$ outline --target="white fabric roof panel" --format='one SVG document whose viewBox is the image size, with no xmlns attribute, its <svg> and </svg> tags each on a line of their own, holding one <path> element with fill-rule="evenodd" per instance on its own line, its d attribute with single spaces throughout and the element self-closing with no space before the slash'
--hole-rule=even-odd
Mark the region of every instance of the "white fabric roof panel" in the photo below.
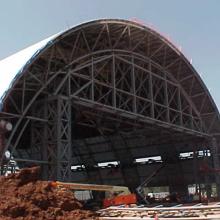
<svg viewBox="0 0 220 220">
<path fill-rule="evenodd" d="M 37 43 L 18 52 L 2 60 L 0 60 L 0 82 L 1 80 L 0 89 L 0 93 L 1 101 L 4 96 L 5 92 L 10 88 L 14 80 L 22 71 L 25 65 L 29 63 L 38 53 L 55 39 L 60 33 L 58 33 L 43 40 Z"/>
</svg>

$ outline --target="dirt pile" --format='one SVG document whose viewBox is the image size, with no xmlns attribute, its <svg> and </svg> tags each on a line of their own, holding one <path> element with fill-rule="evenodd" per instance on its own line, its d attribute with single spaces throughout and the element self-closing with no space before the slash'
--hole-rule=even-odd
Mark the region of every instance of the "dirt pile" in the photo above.
<svg viewBox="0 0 220 220">
<path fill-rule="evenodd" d="M 35 167 L 21 170 L 19 173 L 9 175 L 8 177 L 0 177 L 0 220 L 9 220 L 13 219 L 22 220 L 32 220 L 36 219 L 41 220 L 67 220 L 98 219 L 97 215 L 93 212 L 82 209 L 82 204 L 74 198 L 73 193 L 69 191 L 62 191 L 58 189 L 51 186 L 50 182 L 38 180 L 39 172 L 39 168 Z"/>
</svg>

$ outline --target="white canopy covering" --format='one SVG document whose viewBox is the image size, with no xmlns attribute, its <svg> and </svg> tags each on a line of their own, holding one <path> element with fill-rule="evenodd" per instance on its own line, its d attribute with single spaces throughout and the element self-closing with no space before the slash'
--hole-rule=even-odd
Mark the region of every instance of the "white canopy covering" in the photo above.
<svg viewBox="0 0 220 220">
<path fill-rule="evenodd" d="M 48 43 L 57 37 L 60 33 L 58 33 L 33 45 L 22 50 L 2 60 L 0 60 L 0 97 L 3 97 L 6 90 L 7 91 L 10 87 L 11 83 L 12 83 L 14 78 L 19 74 L 26 63 L 31 61 L 31 58 L 35 57 Z"/>
</svg>

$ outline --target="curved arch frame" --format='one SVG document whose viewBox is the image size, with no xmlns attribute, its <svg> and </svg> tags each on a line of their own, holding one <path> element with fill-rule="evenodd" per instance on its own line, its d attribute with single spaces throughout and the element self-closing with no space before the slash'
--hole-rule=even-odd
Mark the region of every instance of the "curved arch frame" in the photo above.
<svg viewBox="0 0 220 220">
<path fill-rule="evenodd" d="M 145 27 L 132 22 L 117 20 L 101 20 L 81 25 L 59 36 L 51 43 L 39 52 L 37 56 L 30 63 L 26 65 L 19 77 L 15 80 L 11 90 L 13 90 L 18 83 L 22 81 L 21 85 L 23 89 L 21 99 L 22 104 L 21 107 L 17 104 L 10 92 L 7 93 L 4 99 L 4 104 L 8 102 L 16 107 L 14 112 L 2 112 L 3 115 L 10 115 L 18 118 L 13 130 L 8 140 L 5 151 L 13 142 L 13 148 L 15 149 L 25 129 L 22 129 L 18 137 L 14 137 L 19 127 L 23 127 L 22 120 L 26 120 L 25 126 L 32 120 L 37 120 L 46 121 L 46 118 L 40 118 L 27 114 L 33 104 L 44 91 L 52 84 L 56 81 L 59 75 L 66 74 L 52 95 L 58 95 L 60 90 L 69 83 L 68 94 L 64 93 L 68 98 L 73 99 L 75 104 L 90 106 L 91 108 L 95 105 L 98 110 L 119 114 L 124 117 L 132 118 L 145 123 L 155 124 L 162 127 L 169 127 L 178 131 L 189 133 L 200 136 L 210 136 L 210 132 L 216 117 L 218 118 L 218 111 L 211 97 L 199 76 L 183 55 L 169 42 L 163 37 L 157 33 Z M 46 80 L 39 75 L 31 73 L 30 67 L 36 65 L 37 60 L 49 52 L 48 66 L 51 64 L 55 48 L 67 37 L 75 33 L 77 34 L 76 39 L 82 38 L 88 50 L 85 55 L 82 55 L 72 61 L 68 62 L 76 48 L 76 40 L 73 46 L 70 57 L 66 59 L 64 54 L 60 48 L 56 51 L 64 64 L 62 68 L 52 74 L 48 75 Z M 191 78 L 196 78 L 196 82 L 200 84 L 204 91 L 194 95 L 207 97 L 213 108 L 213 112 L 202 112 L 194 103 L 184 87 L 181 83 Z M 116 85 L 116 80 L 115 76 L 118 66 L 116 65 L 119 61 L 130 68 L 130 81 L 131 91 L 126 91 L 122 88 L 118 89 Z M 94 67 L 97 63 L 101 63 L 109 59 L 112 66 L 112 78 L 111 85 L 98 81 L 94 75 Z M 121 31 L 116 35 L 117 39 L 112 47 L 101 50 L 91 51 L 91 48 L 95 49 L 98 44 L 105 29 L 110 39 L 112 37 L 109 30 L 110 24 L 120 25 Z M 128 50 L 124 49 L 116 49 L 125 33 L 130 33 L 132 27 L 141 32 L 145 32 L 141 40 Z M 159 45 L 151 54 L 147 56 L 135 51 L 145 38 L 146 33 L 151 35 L 157 38 Z M 149 98 L 144 98 L 136 94 L 136 69 L 145 72 L 144 82 L 149 81 Z M 106 105 L 101 102 L 95 101 L 94 92 L 94 87 L 98 85 L 110 89 L 109 93 L 112 93 L 112 105 Z M 170 63 L 165 66 L 161 66 L 153 59 L 164 47 L 171 48 L 176 56 Z M 168 69 L 177 63 L 184 64 L 192 71 L 189 76 L 179 79 L 175 78 Z M 154 82 L 151 79 L 155 77 L 158 81 L 162 81 L 162 86 L 165 96 L 165 100 L 163 104 L 155 102 Z M 97 25 L 103 25 L 97 37 L 93 46 L 89 45 L 86 35 L 87 28 L 91 28 Z M 21 80 L 28 76 L 32 78 L 32 82 L 36 84 L 35 94 L 29 99 L 26 105 L 25 94 L 28 90 L 25 80 Z M 176 87 L 178 109 L 173 109 L 169 107 L 170 101 L 168 93 L 169 85 Z M 124 109 L 117 105 L 116 95 L 120 94 L 123 101 L 123 95 L 129 97 L 132 103 Z M 71 77 L 76 77 L 82 80 L 88 80 L 83 84 L 79 84 L 79 89 L 72 94 L 70 85 Z M 142 108 L 146 107 L 150 108 L 149 115 L 138 114 L 137 109 L 137 99 L 143 100 Z M 180 118 L 178 123 L 174 123 L 170 121 L 170 113 L 174 111 L 178 112 Z M 90 77 L 75 72 L 89 67 L 91 71 Z M 155 105 L 162 109 L 160 114 L 165 115 L 164 119 L 155 117 Z M 90 62 L 83 64 L 74 69 L 71 67 L 76 63 L 90 57 Z M 187 114 L 183 112 L 181 100 L 185 99 L 188 104 L 189 109 Z M 88 89 L 89 86 L 91 91 L 90 96 L 86 98 L 80 95 L 84 89 Z M 208 113 L 212 115 L 213 121 L 208 126 L 204 118 Z M 182 117 L 188 115 L 191 121 L 189 126 L 184 125 Z M 162 76 L 152 72 L 152 65 L 160 69 Z M 149 66 L 146 68 L 141 66 L 140 62 L 145 66 Z M 163 54 L 163 59 L 167 59 Z M 105 55 L 98 57 L 99 54 Z M 160 88 L 157 89 L 161 93 Z M 196 118 L 196 122 L 192 121 Z"/>
</svg>

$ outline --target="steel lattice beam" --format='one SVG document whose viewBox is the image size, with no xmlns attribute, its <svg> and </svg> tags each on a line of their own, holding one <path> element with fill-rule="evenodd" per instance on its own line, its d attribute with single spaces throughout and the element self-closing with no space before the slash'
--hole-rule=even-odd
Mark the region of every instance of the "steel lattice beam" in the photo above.
<svg viewBox="0 0 220 220">
<path fill-rule="evenodd" d="M 99 135 L 105 135 L 104 132 L 115 133 L 132 132 L 137 129 L 151 131 L 150 127 L 154 127 L 156 132 L 162 133 L 163 129 L 168 131 L 165 136 L 173 133 L 192 138 L 207 141 L 214 135 L 220 134 L 219 114 L 206 88 L 197 73 L 181 53 L 169 42 L 159 34 L 148 28 L 132 22 L 117 20 L 103 20 L 78 26 L 67 32 L 49 44 L 23 68 L 22 74 L 18 75 L 11 88 L 3 98 L 3 110 L 0 117 L 13 122 L 13 131 L 8 136 L 4 151 L 9 148 L 13 151 L 21 149 L 25 139 L 29 140 L 33 148 L 27 150 L 30 160 L 37 161 L 43 161 L 44 177 L 56 178 L 64 180 L 72 179 L 70 168 L 72 161 L 74 147 L 73 143 L 72 116 L 78 111 L 81 115 L 85 114 L 79 111 L 86 109 L 91 114 L 87 114 L 87 120 L 77 119 L 74 123 L 99 131 Z M 86 141 L 83 142 L 92 158 L 93 154 Z M 97 175 L 98 181 L 102 181 L 101 174 L 98 170 Z M 89 158 L 81 156 L 81 160 L 85 162 Z M 31 127 L 31 138 L 26 134 Z M 95 159 L 91 158 L 92 164 L 96 163 Z M 132 155 L 127 151 L 131 161 Z M 114 157 L 119 157 L 116 152 Z M 42 103 L 39 107 L 36 103 Z M 43 141 L 39 138 L 43 136 Z M 110 149 L 114 151 L 114 146 Z"/>
</svg>

